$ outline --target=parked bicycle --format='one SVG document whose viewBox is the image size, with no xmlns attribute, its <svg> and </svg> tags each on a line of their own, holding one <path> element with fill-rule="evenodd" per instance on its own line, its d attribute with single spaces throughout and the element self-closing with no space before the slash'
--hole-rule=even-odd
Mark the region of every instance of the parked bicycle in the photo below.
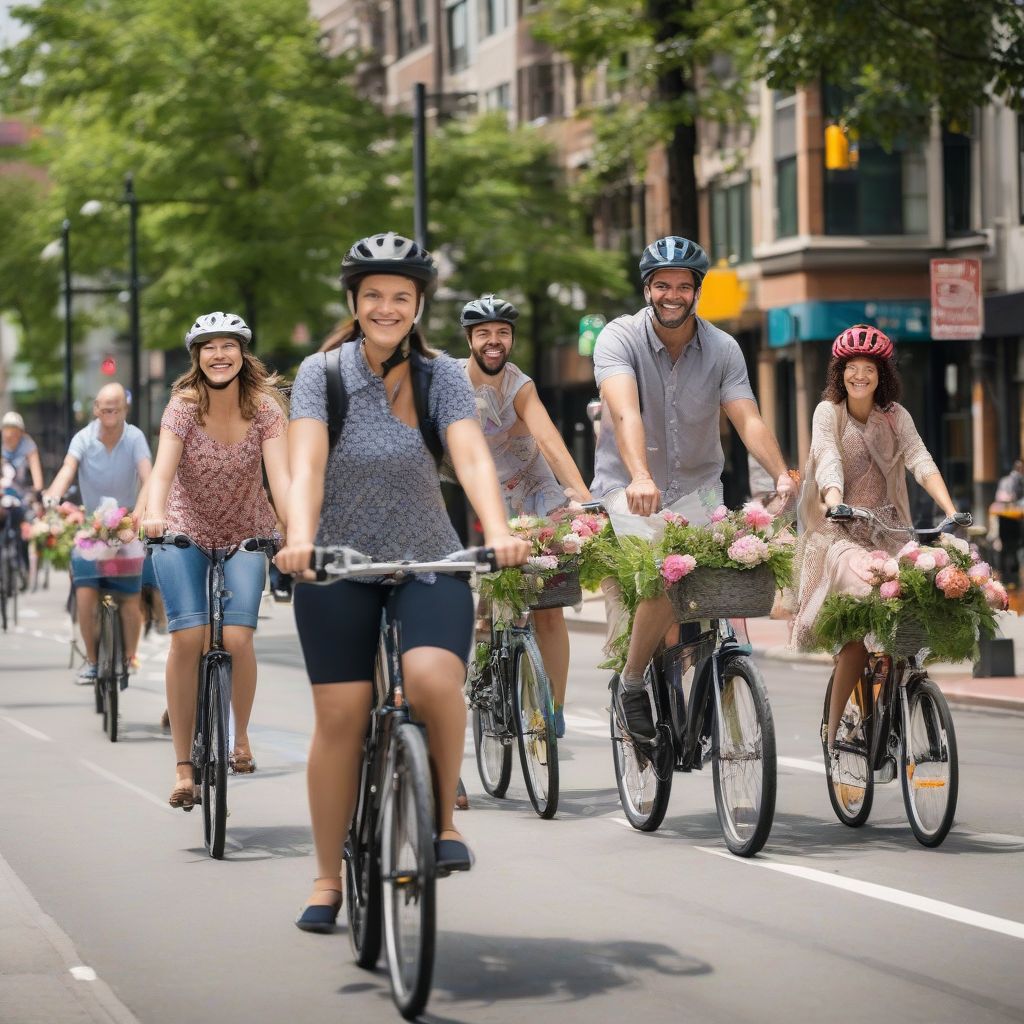
<svg viewBox="0 0 1024 1024">
<path fill-rule="evenodd" d="M 467 684 L 477 766 L 484 789 L 490 795 L 497 798 L 505 797 L 511 778 L 512 746 L 517 743 L 528 795 L 537 814 L 544 819 L 553 818 L 557 810 L 559 794 L 559 766 L 552 691 L 530 618 L 511 623 L 500 622 L 499 611 L 492 603 L 490 621 L 490 639 L 485 651 L 478 645 L 469 673 Z"/>
<path fill-rule="evenodd" d="M 232 688 L 232 658 L 223 644 L 224 601 L 227 596 L 225 581 L 225 564 L 240 550 L 253 552 L 261 551 L 271 558 L 277 549 L 277 541 L 265 538 L 252 538 L 230 547 L 205 548 L 182 533 L 166 533 L 163 537 L 146 539 L 148 547 L 170 544 L 180 548 L 194 547 L 209 560 L 208 587 L 210 615 L 210 643 L 199 663 L 197 701 L 191 755 L 194 784 L 200 786 L 204 829 L 204 844 L 211 858 L 223 858 L 226 837 L 227 801 L 227 780 L 229 761 L 229 722 Z"/>
<path fill-rule="evenodd" d="M 872 807 L 875 785 L 890 783 L 899 775 L 908 820 L 916 839 L 927 848 L 942 844 L 952 825 L 957 804 L 959 775 L 955 731 L 948 703 L 924 667 L 925 637 L 920 624 L 908 619 L 898 625 L 890 654 L 875 654 L 869 662 L 843 713 L 834 746 L 839 757 L 833 767 L 827 745 L 827 726 L 834 672 L 826 689 L 821 736 L 826 768 L 829 799 L 839 820 L 852 828 L 866 823 Z M 926 541 L 933 539 L 950 526 L 969 527 L 973 518 L 965 512 L 944 520 L 936 528 L 921 530 L 888 526 L 866 508 L 841 505 L 829 511 L 828 517 L 837 521 L 867 520 L 884 531 Z"/>
<path fill-rule="evenodd" d="M 383 940 L 393 1000 L 403 1017 L 413 1019 L 424 1009 L 431 989 L 436 937 L 436 916 L 435 803 L 424 728 L 412 718 L 404 693 L 401 663 L 401 622 L 384 609 L 381 618 L 377 663 L 374 678 L 374 704 L 366 739 L 356 808 L 344 850 L 346 900 L 350 939 L 358 966 L 374 969 Z M 311 567 L 320 582 L 371 576 L 400 582 L 414 575 L 429 573 L 487 573 L 497 568 L 492 551 L 472 548 L 436 562 L 378 562 L 349 548 L 315 548 Z"/>
</svg>

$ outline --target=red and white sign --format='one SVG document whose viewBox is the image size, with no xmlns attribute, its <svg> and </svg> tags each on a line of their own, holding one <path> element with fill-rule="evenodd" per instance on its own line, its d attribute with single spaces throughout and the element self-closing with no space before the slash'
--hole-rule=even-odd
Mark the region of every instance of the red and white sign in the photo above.
<svg viewBox="0 0 1024 1024">
<path fill-rule="evenodd" d="M 981 338 L 983 331 L 983 300 L 981 284 L 981 262 L 977 259 L 942 259 L 930 260 L 930 277 L 931 337 L 937 340 L 975 340 Z"/>
</svg>

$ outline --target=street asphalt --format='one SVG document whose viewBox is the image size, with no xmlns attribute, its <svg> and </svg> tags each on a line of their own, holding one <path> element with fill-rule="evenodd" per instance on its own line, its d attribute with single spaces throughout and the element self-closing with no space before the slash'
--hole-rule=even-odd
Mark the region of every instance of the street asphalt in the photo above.
<svg viewBox="0 0 1024 1024">
<path fill-rule="evenodd" d="M 775 826 L 763 854 L 746 862 L 727 853 L 715 814 L 710 771 L 676 776 L 667 820 L 657 834 L 639 834 L 626 824 L 614 786 L 606 707 L 607 674 L 596 669 L 600 636 L 574 631 L 566 739 L 560 745 L 562 795 L 557 819 L 541 822 L 529 806 L 517 764 L 507 800 L 483 796 L 469 741 L 464 771 L 473 809 L 457 818 L 478 858 L 472 873 L 439 883 L 438 957 L 428 1022 L 725 1022 L 1024 1021 L 1024 716 L 1006 709 L 955 707 L 962 782 L 956 825 L 941 849 L 925 850 L 913 840 L 896 784 L 879 789 L 869 825 L 853 831 L 836 822 L 828 802 L 817 732 L 827 671 L 823 665 L 762 661 L 778 733 L 779 785 Z M 258 638 L 260 678 L 251 737 L 259 768 L 255 776 L 230 779 L 229 855 L 215 863 L 203 851 L 201 815 L 168 808 L 174 761 L 169 739 L 159 728 L 167 637 L 145 640 L 143 667 L 123 697 L 121 742 L 109 743 L 91 706 L 92 692 L 71 682 L 61 576 L 49 591 L 26 596 L 18 628 L 0 637 L 0 1019 L 3 1024 L 105 1022 L 256 1024 L 397 1020 L 384 973 L 356 969 L 343 926 L 331 937 L 300 933 L 291 923 L 315 876 L 304 784 L 311 704 L 288 606 L 265 605 Z"/>
</svg>

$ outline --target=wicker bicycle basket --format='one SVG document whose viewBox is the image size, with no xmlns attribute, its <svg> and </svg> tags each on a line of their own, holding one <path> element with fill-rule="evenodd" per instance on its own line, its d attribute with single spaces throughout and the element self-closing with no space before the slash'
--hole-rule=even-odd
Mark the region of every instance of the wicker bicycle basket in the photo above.
<svg viewBox="0 0 1024 1024">
<path fill-rule="evenodd" d="M 915 656 L 928 645 L 928 639 L 926 631 L 920 620 L 912 617 L 902 617 L 899 621 L 893 635 L 891 643 L 888 647 L 888 653 L 897 658 L 907 658 Z"/>
<path fill-rule="evenodd" d="M 687 622 L 705 619 L 758 617 L 770 615 L 776 592 L 775 576 L 769 565 L 760 565 L 750 569 L 715 568 L 699 567 L 682 579 L 666 588 L 677 622 Z"/>
<path fill-rule="evenodd" d="M 529 607 L 536 609 L 548 609 L 574 606 L 582 601 L 582 591 L 580 582 L 578 562 L 574 561 L 567 563 L 552 576 L 544 580 L 543 588 Z"/>
</svg>

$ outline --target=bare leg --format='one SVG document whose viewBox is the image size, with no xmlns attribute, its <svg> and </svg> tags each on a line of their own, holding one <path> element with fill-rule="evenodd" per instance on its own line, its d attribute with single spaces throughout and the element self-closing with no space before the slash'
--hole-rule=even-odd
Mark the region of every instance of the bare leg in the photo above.
<svg viewBox="0 0 1024 1024">
<path fill-rule="evenodd" d="M 629 650 L 623 675 L 630 679 L 642 678 L 648 663 L 675 620 L 674 612 L 668 599 L 664 594 L 656 598 L 641 602 L 638 607 L 635 617 Z"/>
<path fill-rule="evenodd" d="M 833 748 L 839 723 L 848 701 L 862 675 L 867 662 L 867 650 L 862 642 L 855 641 L 845 645 L 838 655 L 832 688 L 828 724 L 828 748 Z"/>
<path fill-rule="evenodd" d="M 143 621 L 141 598 L 139 594 L 124 596 L 119 603 L 125 642 L 126 656 L 129 661 L 134 657 L 137 652 Z"/>
<path fill-rule="evenodd" d="M 198 668 L 206 637 L 206 626 L 197 626 L 171 633 L 171 642 L 166 664 L 166 696 L 176 761 L 190 761 L 198 686 Z M 176 775 L 179 780 L 192 779 L 192 767 L 188 764 L 176 766 Z"/>
<path fill-rule="evenodd" d="M 76 588 L 77 617 L 87 659 L 90 663 L 96 664 L 98 657 L 97 617 L 99 600 L 99 593 L 97 589 L 81 586 Z"/>
<path fill-rule="evenodd" d="M 224 626 L 224 643 L 232 658 L 232 703 L 235 719 L 235 751 L 247 757 L 251 755 L 247 732 L 255 695 L 257 675 L 257 665 L 253 646 L 254 630 L 245 626 Z"/>
<path fill-rule="evenodd" d="M 446 833 L 460 835 L 452 826 L 457 787 L 464 751 L 466 723 L 466 710 L 463 692 L 466 665 L 451 652 L 440 648 L 419 647 L 404 653 L 402 661 L 406 695 L 417 719 L 426 725 L 430 757 L 437 783 L 437 824 L 439 838 Z"/>
<path fill-rule="evenodd" d="M 570 655 L 568 631 L 562 608 L 537 610 L 532 613 L 537 641 L 545 668 L 552 686 L 554 702 L 557 707 L 563 706 L 565 702 Z"/>
<path fill-rule="evenodd" d="M 371 709 L 372 686 L 369 681 L 313 685 L 312 689 L 315 715 L 315 722 L 307 766 L 307 786 L 319 878 L 338 878 L 341 874 L 343 847 L 356 803 L 364 739 Z M 312 904 L 331 905 L 337 897 L 333 892 L 314 889 L 308 902 Z"/>
</svg>

